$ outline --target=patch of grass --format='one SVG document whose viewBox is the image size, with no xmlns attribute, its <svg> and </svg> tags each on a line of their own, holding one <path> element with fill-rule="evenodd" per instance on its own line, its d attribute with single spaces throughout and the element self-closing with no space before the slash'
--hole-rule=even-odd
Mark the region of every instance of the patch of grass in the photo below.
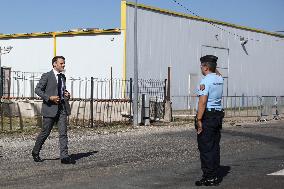
<svg viewBox="0 0 284 189">
<path fill-rule="evenodd" d="M 11 118 L 9 117 L 3 116 L 2 120 L 0 117 L 0 135 L 11 135 L 19 133 L 26 134 L 32 134 L 38 132 L 39 129 L 40 131 L 41 120 L 41 118 L 40 117 L 40 121 L 38 117 L 32 118 L 26 118 L 12 117 Z M 38 124 L 39 122 L 40 124 Z"/>
<path fill-rule="evenodd" d="M 131 129 L 133 129 L 132 124 L 133 123 L 127 122 L 117 122 L 107 123 L 99 122 L 95 122 L 93 128 L 89 127 L 79 126 L 71 126 L 71 130 L 80 131 L 87 129 L 96 133 L 100 134 L 115 133 L 128 130 Z"/>
</svg>

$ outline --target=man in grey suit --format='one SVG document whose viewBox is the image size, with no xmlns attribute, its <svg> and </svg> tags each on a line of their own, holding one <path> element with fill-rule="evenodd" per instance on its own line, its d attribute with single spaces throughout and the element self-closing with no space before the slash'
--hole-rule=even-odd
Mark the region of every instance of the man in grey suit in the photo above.
<svg viewBox="0 0 284 189">
<path fill-rule="evenodd" d="M 39 153 L 45 141 L 49 135 L 55 123 L 57 123 L 58 127 L 59 135 L 60 151 L 60 155 L 61 163 L 66 164 L 74 164 L 76 161 L 72 160 L 68 154 L 68 147 L 67 124 L 67 117 L 71 112 L 69 103 L 70 93 L 66 89 L 66 79 L 63 73 L 65 66 L 65 58 L 62 56 L 55 56 L 52 60 L 52 64 L 53 68 L 52 70 L 42 75 L 35 89 L 35 93 L 42 98 L 43 102 L 41 111 L 43 118 L 43 124 L 42 129 L 36 140 L 35 145 L 32 151 L 32 155 L 35 162 L 40 162 L 44 161 L 40 158 Z"/>
</svg>

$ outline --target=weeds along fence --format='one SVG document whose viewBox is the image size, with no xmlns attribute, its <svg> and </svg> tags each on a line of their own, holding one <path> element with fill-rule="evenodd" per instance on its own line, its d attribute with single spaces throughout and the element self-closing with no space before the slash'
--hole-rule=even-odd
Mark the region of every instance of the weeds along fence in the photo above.
<svg viewBox="0 0 284 189">
<path fill-rule="evenodd" d="M 101 126 L 108 124 L 123 123 L 127 123 L 131 121 L 133 115 L 132 110 L 133 83 L 132 79 L 126 80 L 114 78 L 105 78 L 101 79 L 92 77 L 90 78 L 77 78 L 71 77 L 67 79 L 67 88 L 71 94 L 70 104 L 71 108 L 71 114 L 68 119 L 70 125 L 75 126 L 86 126 L 90 127 Z M 0 126 L 2 131 L 7 130 L 22 130 L 29 125 L 29 128 L 40 126 L 42 121 L 41 112 L 41 106 L 42 102 L 40 98 L 34 93 L 34 89 L 40 78 L 41 73 L 15 72 L 11 72 L 10 80 L 3 81 L 3 95 L 1 99 L 0 109 L 1 121 Z M 154 118 L 162 117 L 160 109 L 165 107 L 161 102 L 164 102 L 166 86 L 166 80 L 139 79 L 139 95 L 145 94 L 149 95 L 149 99 L 156 99 L 152 102 L 150 101 L 151 106 L 156 112 L 152 113 Z"/>
<path fill-rule="evenodd" d="M 232 117 L 255 117 L 258 121 L 263 121 L 271 119 L 280 119 L 284 117 L 284 96 L 222 96 L 222 104 L 225 111 L 225 117 L 229 118 Z M 191 117 L 196 115 L 196 110 L 198 101 L 198 97 L 194 96 L 172 96 L 173 117 Z"/>
</svg>

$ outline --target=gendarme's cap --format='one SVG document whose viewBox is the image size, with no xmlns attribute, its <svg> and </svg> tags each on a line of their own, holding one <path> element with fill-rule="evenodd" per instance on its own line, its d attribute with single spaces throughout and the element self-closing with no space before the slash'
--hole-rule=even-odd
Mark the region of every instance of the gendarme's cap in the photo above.
<svg viewBox="0 0 284 189">
<path fill-rule="evenodd" d="M 201 63 L 207 62 L 216 63 L 217 63 L 218 57 L 217 57 L 213 55 L 207 55 L 200 58 Z"/>
</svg>

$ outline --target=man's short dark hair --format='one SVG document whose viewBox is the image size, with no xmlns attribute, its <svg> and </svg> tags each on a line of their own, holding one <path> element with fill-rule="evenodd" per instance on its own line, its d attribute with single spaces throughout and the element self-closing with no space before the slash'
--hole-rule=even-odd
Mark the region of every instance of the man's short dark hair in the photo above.
<svg viewBox="0 0 284 189">
<path fill-rule="evenodd" d="M 207 66 L 210 71 L 214 73 L 216 71 L 217 63 L 209 62 L 204 62 L 200 63 L 204 66 Z"/>
<path fill-rule="evenodd" d="M 213 55 L 207 55 L 200 58 L 201 63 L 203 66 L 207 66 L 211 72 L 215 72 L 216 70 L 218 57 L 217 57 Z"/>
<path fill-rule="evenodd" d="M 54 63 L 59 59 L 63 59 L 65 62 L 65 57 L 61 56 L 54 56 L 56 57 L 52 58 L 52 67 Z"/>
</svg>

